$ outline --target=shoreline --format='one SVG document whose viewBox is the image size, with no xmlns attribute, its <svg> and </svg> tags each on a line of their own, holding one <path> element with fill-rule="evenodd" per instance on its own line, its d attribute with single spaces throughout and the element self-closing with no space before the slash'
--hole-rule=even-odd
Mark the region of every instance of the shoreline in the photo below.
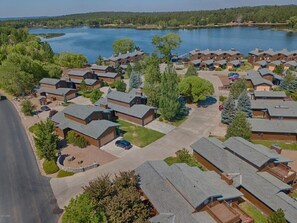
<svg viewBox="0 0 297 223">
<path fill-rule="evenodd" d="M 186 30 L 201 29 L 222 28 L 248 27 L 268 28 L 269 29 L 277 31 L 296 32 L 297 32 L 297 30 L 292 30 L 287 27 L 289 25 L 286 23 L 229 23 L 227 24 L 216 24 L 218 25 L 211 24 L 203 26 L 197 26 L 191 25 L 175 27 L 164 27 L 153 25 L 143 25 L 139 26 L 130 24 L 125 25 L 121 25 L 111 24 L 99 26 L 70 26 L 58 27 L 52 26 L 48 27 L 42 26 L 29 27 L 29 29 L 65 29 L 70 28 L 68 29 L 77 28 L 84 28 L 97 29 L 104 28 L 125 29 L 146 30 Z M 49 37 L 52 38 L 56 38 L 54 37 Z"/>
</svg>

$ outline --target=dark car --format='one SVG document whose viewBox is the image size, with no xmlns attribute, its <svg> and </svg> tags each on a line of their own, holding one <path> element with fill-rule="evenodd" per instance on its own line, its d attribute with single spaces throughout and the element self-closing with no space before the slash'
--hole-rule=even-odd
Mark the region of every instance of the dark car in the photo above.
<svg viewBox="0 0 297 223">
<path fill-rule="evenodd" d="M 198 103 L 198 107 L 201 107 L 206 108 L 211 105 L 215 104 L 217 101 L 217 99 L 213 97 L 209 96 L 208 98 L 207 96 L 205 100 L 199 100 Z"/>
<path fill-rule="evenodd" d="M 228 78 L 231 79 L 239 79 L 240 77 L 240 75 L 239 74 L 235 72 L 232 72 L 228 74 Z"/>
<path fill-rule="evenodd" d="M 51 109 L 47 106 L 42 106 L 40 109 L 43 111 L 50 111 Z"/>
<path fill-rule="evenodd" d="M 132 147 L 131 143 L 125 140 L 117 140 L 115 143 L 116 146 L 119 147 L 123 148 L 123 149 L 127 150 L 131 148 L 132 148 Z"/>
</svg>

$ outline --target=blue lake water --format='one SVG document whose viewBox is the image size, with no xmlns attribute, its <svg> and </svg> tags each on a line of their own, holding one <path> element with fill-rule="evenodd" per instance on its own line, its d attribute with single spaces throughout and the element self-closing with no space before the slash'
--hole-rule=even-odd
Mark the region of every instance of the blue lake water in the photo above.
<svg viewBox="0 0 297 223">
<path fill-rule="evenodd" d="M 154 35 L 164 35 L 170 32 L 174 32 L 179 34 L 182 40 L 181 47 L 174 52 L 178 54 L 182 54 L 196 48 L 201 49 L 210 49 L 214 50 L 219 49 L 227 50 L 231 48 L 234 48 L 247 55 L 250 50 L 257 48 L 267 49 L 272 48 L 276 50 L 284 49 L 293 50 L 297 49 L 297 33 L 293 33 L 284 31 L 277 31 L 269 29 L 262 29 L 255 27 L 212 28 L 206 29 L 182 30 L 146 30 L 126 29 L 104 28 L 87 28 L 82 28 L 45 29 L 31 29 L 30 33 L 34 34 L 45 33 L 65 33 L 64 36 L 48 39 L 46 40 L 51 46 L 55 53 L 59 53 L 64 51 L 71 52 L 81 53 L 85 55 L 91 63 L 95 62 L 99 54 L 106 57 L 112 56 L 112 44 L 116 39 L 123 38 L 129 38 L 135 41 L 135 43 L 147 53 L 151 53 L 154 49 L 151 41 Z"/>
</svg>

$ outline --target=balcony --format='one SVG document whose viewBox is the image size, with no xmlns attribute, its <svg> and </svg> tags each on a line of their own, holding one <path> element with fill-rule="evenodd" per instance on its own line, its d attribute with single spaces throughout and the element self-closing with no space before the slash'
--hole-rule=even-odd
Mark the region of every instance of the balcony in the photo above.
<svg viewBox="0 0 297 223">
<path fill-rule="evenodd" d="M 212 204 L 207 205 L 205 208 L 205 210 L 216 222 L 221 223 L 238 223 L 242 222 L 241 217 L 240 219 L 240 214 L 238 213 L 230 206 L 224 201 L 225 202 L 218 203 L 220 202 L 215 202 Z"/>
<path fill-rule="evenodd" d="M 270 165 L 266 168 L 265 169 L 266 171 L 280 180 L 285 183 L 287 183 L 294 182 L 296 177 L 296 172 L 292 170 L 289 166 L 282 164 L 279 164 L 275 165 Z"/>
</svg>

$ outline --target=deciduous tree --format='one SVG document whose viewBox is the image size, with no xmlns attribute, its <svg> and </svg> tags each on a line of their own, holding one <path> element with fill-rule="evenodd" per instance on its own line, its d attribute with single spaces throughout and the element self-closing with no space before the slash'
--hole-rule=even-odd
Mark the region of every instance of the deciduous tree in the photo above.
<svg viewBox="0 0 297 223">
<path fill-rule="evenodd" d="M 115 82 L 115 86 L 116 90 L 121 92 L 125 92 L 127 87 L 126 83 L 122 80 L 116 80 Z"/>
<path fill-rule="evenodd" d="M 267 220 L 268 222 L 269 223 L 285 223 L 287 222 L 285 216 L 284 211 L 282 209 L 278 209 L 278 210 L 274 212 L 269 216 Z"/>
<path fill-rule="evenodd" d="M 231 85 L 230 92 L 232 95 L 234 99 L 238 99 L 239 95 L 247 88 L 246 85 L 246 84 L 245 80 L 241 79 L 236 81 Z"/>
<path fill-rule="evenodd" d="M 112 46 L 114 53 L 118 54 L 121 53 L 123 54 L 128 52 L 129 51 L 134 51 L 136 46 L 135 45 L 134 41 L 128 38 L 123 38 L 125 39 L 119 39 L 115 40 Z"/>
<path fill-rule="evenodd" d="M 173 49 L 179 48 L 181 41 L 181 39 L 179 35 L 175 33 L 169 33 L 164 36 L 161 36 L 155 35 L 152 40 L 153 45 L 156 47 L 157 52 L 158 52 L 164 55 L 164 56 L 168 63 L 169 62 L 171 58 L 171 54 Z"/>
<path fill-rule="evenodd" d="M 29 100 L 25 100 L 21 102 L 21 111 L 27 116 L 32 116 L 33 111 L 36 109 L 36 106 L 32 104 L 33 103 Z"/>
</svg>

